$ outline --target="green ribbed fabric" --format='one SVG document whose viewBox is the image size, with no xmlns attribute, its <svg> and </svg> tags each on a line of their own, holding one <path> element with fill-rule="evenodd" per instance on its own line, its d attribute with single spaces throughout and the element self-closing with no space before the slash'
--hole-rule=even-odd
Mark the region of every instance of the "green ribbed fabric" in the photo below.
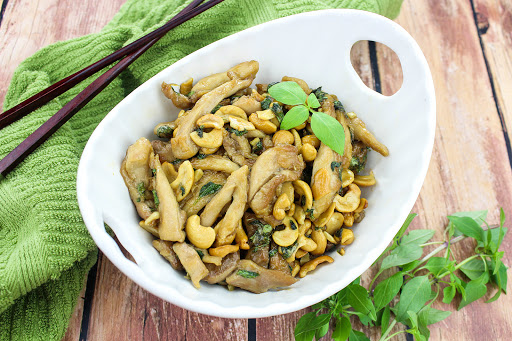
<svg viewBox="0 0 512 341">
<path fill-rule="evenodd" d="M 81 218 L 76 198 L 76 172 L 81 153 L 91 133 L 104 116 L 130 92 L 159 71 L 192 52 L 210 43 L 244 29 L 277 18 L 308 11 L 331 8 L 353 8 L 371 11 L 393 18 L 397 16 L 402 0 L 228 0 L 170 32 L 120 76 L 5 178 L 0 180 L 0 340 L 60 340 L 64 334 L 86 275 L 96 259 L 96 248 Z M 68 75 L 113 52 L 165 23 L 191 0 L 128 0 L 117 15 L 101 32 L 54 44 L 43 49 L 19 65 L 15 72 L 4 102 L 4 110 L 9 108 Z M 82 90 L 92 80 L 88 80 L 21 120 L 16 122 L 0 131 L 0 157 L 4 157 L 40 125 Z"/>
</svg>

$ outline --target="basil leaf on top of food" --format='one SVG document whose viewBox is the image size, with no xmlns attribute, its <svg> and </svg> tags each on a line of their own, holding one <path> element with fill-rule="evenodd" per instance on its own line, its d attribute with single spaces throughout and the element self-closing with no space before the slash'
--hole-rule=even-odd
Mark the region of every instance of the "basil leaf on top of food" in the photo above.
<svg viewBox="0 0 512 341">
<path fill-rule="evenodd" d="M 270 96 L 283 104 L 293 106 L 286 114 L 281 122 L 280 129 L 288 130 L 300 125 L 308 120 L 311 112 L 311 128 L 318 139 L 337 153 L 343 155 L 345 143 L 345 132 L 343 126 L 335 118 L 313 109 L 320 108 L 319 96 L 322 101 L 325 97 L 325 93 L 319 88 L 313 92 L 308 96 L 300 86 L 296 82 L 290 81 L 285 81 L 274 85 L 268 89 Z"/>
</svg>

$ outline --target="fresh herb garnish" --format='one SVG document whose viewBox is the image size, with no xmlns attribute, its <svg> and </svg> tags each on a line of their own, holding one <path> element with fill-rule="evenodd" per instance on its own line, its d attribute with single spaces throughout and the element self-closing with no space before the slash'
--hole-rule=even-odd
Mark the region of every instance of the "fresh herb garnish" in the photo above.
<svg viewBox="0 0 512 341">
<path fill-rule="evenodd" d="M 283 109 L 282 106 L 277 103 L 273 103 L 271 106 L 271 109 L 280 123 L 283 121 L 284 115 Z"/>
<path fill-rule="evenodd" d="M 292 129 L 306 121 L 309 117 L 309 113 L 312 112 L 311 123 L 311 127 L 316 136 L 325 144 L 340 155 L 343 155 L 345 140 L 345 134 L 343 126 L 334 118 L 324 113 L 313 110 L 321 105 L 314 91 L 308 96 L 296 82 L 282 82 L 275 85 L 269 90 L 269 94 L 275 99 L 280 102 L 289 105 L 295 105 L 286 114 L 281 123 L 280 128 L 286 130 Z"/>
<path fill-rule="evenodd" d="M 203 259 L 204 254 L 201 250 L 197 249 L 195 249 L 198 254 L 202 260 L 202 257 Z"/>
<path fill-rule="evenodd" d="M 228 128 L 228 130 L 230 133 L 234 133 L 237 136 L 242 136 L 247 133 L 247 130 L 245 129 L 241 131 L 237 130 L 233 128 Z"/>
<path fill-rule="evenodd" d="M 154 201 L 156 208 L 158 209 L 159 205 L 160 201 L 159 203 L 159 198 L 158 198 L 156 190 L 152 190 Z"/>
<path fill-rule="evenodd" d="M 428 340 L 430 333 L 428 325 L 436 323 L 448 317 L 452 312 L 431 308 L 442 297 L 442 303 L 450 304 L 458 292 L 462 298 L 458 310 L 487 294 L 488 284 L 496 286 L 498 290 L 486 303 L 492 302 L 499 298 L 502 292 L 506 293 L 507 279 L 507 268 L 502 261 L 504 253 L 498 250 L 507 231 L 503 226 L 505 218 L 503 210 L 500 211 L 500 224 L 484 230 L 481 226 L 484 222 L 488 211 L 465 212 L 457 213 L 448 217 L 447 241 L 430 241 L 434 234 L 433 230 L 413 230 L 405 234 L 406 229 L 416 215 L 411 213 L 389 246 L 375 263 L 383 258 L 379 270 L 368 287 L 362 286 L 359 278 L 336 294 L 313 306 L 313 310 L 300 318 L 295 329 L 295 339 L 303 341 L 318 339 L 327 333 L 331 321 L 336 324 L 331 338 L 336 341 L 345 340 L 370 340 L 365 334 L 352 328 L 349 318 L 353 316 L 366 326 L 380 326 L 381 334 L 380 341 L 387 341 L 402 333 L 408 332 L 414 336 L 415 340 Z M 475 254 L 461 261 L 454 258 L 452 254 L 452 245 L 466 238 L 472 238 L 476 243 Z M 439 246 L 422 258 L 425 246 L 439 244 Z M 377 278 L 393 269 L 393 273 L 385 279 L 377 282 Z M 460 272 L 464 273 L 470 281 L 460 278 Z M 399 323 L 407 327 L 394 329 Z"/>
<path fill-rule="evenodd" d="M 172 137 L 173 130 L 170 126 L 166 125 L 161 125 L 163 126 L 158 127 L 156 131 L 156 136 L 160 138 L 168 138 Z"/>
<path fill-rule="evenodd" d="M 211 111 L 212 114 L 214 114 L 219 110 L 222 105 L 218 104 L 220 105 L 215 106 Z"/>
<path fill-rule="evenodd" d="M 200 138 L 202 138 L 204 133 L 204 126 L 202 125 L 198 127 L 195 130 Z"/>
<path fill-rule="evenodd" d="M 298 243 L 296 240 L 295 243 L 287 247 L 284 247 L 280 246 L 279 249 L 284 259 L 288 259 L 297 249 L 298 247 Z"/>
<path fill-rule="evenodd" d="M 253 153 L 258 153 L 262 151 L 263 149 L 263 145 L 261 140 L 258 140 L 254 146 L 252 146 L 252 149 Z"/>
<path fill-rule="evenodd" d="M 145 190 L 146 192 L 145 186 L 143 182 L 140 182 L 137 186 L 137 191 L 139 195 L 138 199 L 137 197 L 137 202 L 142 202 L 140 201 L 145 200 Z"/>
<path fill-rule="evenodd" d="M 153 178 L 156 174 L 156 169 L 153 168 L 151 169 L 152 173 Z"/>
<path fill-rule="evenodd" d="M 260 275 L 259 273 L 246 270 L 242 269 L 239 269 L 237 272 L 238 275 L 242 277 L 250 279 L 253 278 L 257 277 Z"/>
<path fill-rule="evenodd" d="M 183 186 L 180 186 L 181 195 L 183 195 L 181 196 L 185 195 L 186 190 L 185 189 Z"/>
<path fill-rule="evenodd" d="M 338 110 L 342 112 L 343 113 L 345 113 L 345 111 L 344 107 L 340 101 L 339 100 L 335 100 L 337 101 L 334 101 L 334 106 L 335 110 Z"/>
<path fill-rule="evenodd" d="M 268 90 L 269 89 L 273 86 L 280 83 L 281 82 L 272 82 L 268 84 L 267 87 L 267 92 Z"/>
<path fill-rule="evenodd" d="M 320 103 L 324 101 L 326 98 L 327 93 L 323 91 L 321 86 L 316 89 L 315 88 L 312 92 Z"/>
<path fill-rule="evenodd" d="M 221 184 L 217 184 L 212 182 L 209 182 L 204 185 L 200 188 L 198 199 L 202 198 L 209 195 L 214 194 L 219 191 L 222 187 L 222 185 Z"/>
<path fill-rule="evenodd" d="M 337 167 L 338 169 L 341 165 L 341 162 L 340 162 L 335 161 L 331 162 L 331 170 L 334 172 Z"/>
<path fill-rule="evenodd" d="M 182 160 L 177 158 L 178 159 L 176 159 L 170 162 L 174 165 L 175 165 L 179 164 Z"/>
<path fill-rule="evenodd" d="M 315 220 L 314 214 L 314 210 L 311 208 L 309 209 L 307 209 L 305 213 L 306 213 L 306 215 L 309 219 L 313 221 L 314 220 Z"/>
<path fill-rule="evenodd" d="M 258 220 L 254 220 L 250 223 L 258 227 L 255 233 L 249 238 L 251 241 L 254 247 L 253 251 L 255 252 L 259 249 L 270 244 L 270 237 L 273 230 L 272 226 L 268 224 L 265 224 Z"/>
<path fill-rule="evenodd" d="M 207 157 L 207 155 L 202 153 L 198 153 L 196 157 L 198 158 L 196 159 L 203 159 Z"/>
<path fill-rule="evenodd" d="M 270 108 L 270 104 L 272 103 L 272 98 L 269 96 L 268 96 L 262 101 L 261 102 L 261 106 L 262 110 L 266 110 Z"/>
</svg>

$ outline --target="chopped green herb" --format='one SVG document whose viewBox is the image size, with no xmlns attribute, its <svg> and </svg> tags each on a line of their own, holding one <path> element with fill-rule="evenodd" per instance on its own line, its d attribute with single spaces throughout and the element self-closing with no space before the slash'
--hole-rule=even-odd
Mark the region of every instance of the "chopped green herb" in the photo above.
<svg viewBox="0 0 512 341">
<path fill-rule="evenodd" d="M 297 227 L 293 220 L 290 220 L 290 228 L 293 230 L 297 230 Z"/>
<path fill-rule="evenodd" d="M 311 220 L 315 220 L 314 214 L 314 210 L 311 208 L 309 209 L 307 209 L 306 212 L 306 216 Z"/>
<path fill-rule="evenodd" d="M 254 246 L 254 250 L 252 251 L 256 251 L 260 248 L 266 246 L 270 244 L 270 237 L 273 230 L 272 226 L 268 224 L 265 224 L 258 220 L 254 220 L 250 223 L 253 225 L 259 226 L 257 230 L 250 238 L 251 241 Z"/>
<path fill-rule="evenodd" d="M 267 87 L 267 92 L 268 90 L 269 89 L 273 86 L 281 82 L 272 82 L 268 84 Z"/>
<path fill-rule="evenodd" d="M 275 115 L 280 123 L 281 123 L 284 117 L 284 114 L 282 106 L 277 103 L 272 103 L 271 109 L 272 111 Z"/>
<path fill-rule="evenodd" d="M 277 254 L 278 250 L 277 247 L 272 249 L 269 251 L 269 257 L 272 257 Z"/>
<path fill-rule="evenodd" d="M 261 106 L 262 110 L 266 110 L 270 108 L 270 104 L 272 103 L 272 98 L 269 96 L 268 96 L 261 102 Z"/>
<path fill-rule="evenodd" d="M 306 197 L 303 195 L 302 194 L 300 200 L 301 206 L 304 206 L 306 202 Z"/>
<path fill-rule="evenodd" d="M 198 153 L 196 157 L 198 158 L 196 159 L 203 159 L 207 157 L 207 156 L 206 154 Z"/>
<path fill-rule="evenodd" d="M 253 278 L 257 277 L 260 275 L 259 273 L 246 270 L 242 269 L 239 269 L 237 272 L 238 275 L 242 277 L 250 279 Z"/>
<path fill-rule="evenodd" d="M 185 189 L 183 186 L 180 186 L 181 194 L 184 195 L 185 195 L 186 190 Z"/>
<path fill-rule="evenodd" d="M 178 159 L 176 159 L 170 162 L 174 165 L 175 165 L 179 164 L 182 160 L 177 158 Z"/>
<path fill-rule="evenodd" d="M 151 170 L 152 172 L 152 176 L 155 176 L 156 174 L 156 169 L 152 168 Z"/>
<path fill-rule="evenodd" d="M 253 149 L 253 153 L 258 153 L 262 151 L 263 149 L 263 145 L 261 140 L 260 140 L 251 148 Z"/>
<path fill-rule="evenodd" d="M 345 111 L 344 106 L 342 104 L 339 100 L 335 100 L 337 101 L 334 101 L 334 106 L 335 110 L 338 110 L 342 112 L 343 114 Z"/>
<path fill-rule="evenodd" d="M 280 245 L 279 250 L 282 255 L 284 259 L 287 259 L 294 254 L 298 247 L 298 245 L 297 240 L 295 243 L 287 247 L 283 247 L 281 246 Z"/>
<path fill-rule="evenodd" d="M 333 161 L 331 164 L 331 170 L 334 172 L 337 167 L 338 169 L 341 165 L 341 162 L 339 162 Z"/>
<path fill-rule="evenodd" d="M 202 260 L 202 257 L 203 259 L 204 254 L 201 250 L 195 249 L 198 254 Z"/>
<path fill-rule="evenodd" d="M 326 97 L 327 93 L 323 91 L 321 86 L 316 89 L 315 88 L 312 92 L 316 97 L 321 104 Z"/>
<path fill-rule="evenodd" d="M 198 127 L 195 130 L 200 138 L 203 138 L 204 128 L 204 126 L 202 125 Z"/>
<path fill-rule="evenodd" d="M 198 199 L 202 198 L 209 195 L 213 194 L 219 191 L 222 187 L 222 185 L 211 182 L 209 182 L 204 185 L 200 188 Z"/>
<path fill-rule="evenodd" d="M 190 91 L 187 95 L 187 97 L 188 97 L 192 96 L 195 92 L 194 91 Z"/>
<path fill-rule="evenodd" d="M 158 209 L 159 205 L 159 198 L 158 198 L 156 190 L 152 190 L 153 195 L 154 199 L 154 202 L 157 209 Z"/>
<path fill-rule="evenodd" d="M 163 126 L 158 127 L 156 131 L 156 136 L 160 138 L 168 138 L 172 137 L 173 130 L 170 126 L 166 125 L 161 125 Z"/>
<path fill-rule="evenodd" d="M 234 133 L 237 136 L 241 136 L 247 133 L 247 130 L 245 129 L 241 131 L 231 128 L 228 128 L 228 130 L 230 133 Z"/>
<path fill-rule="evenodd" d="M 212 109 L 211 113 L 214 114 L 220 109 L 221 105 L 220 104 L 216 106 Z"/>
<path fill-rule="evenodd" d="M 137 189 L 139 196 L 137 200 L 137 202 L 142 202 L 140 201 L 145 200 L 145 190 L 146 192 L 145 186 L 143 182 L 141 182 L 137 185 Z"/>
<path fill-rule="evenodd" d="M 357 174 L 360 172 L 364 170 L 366 164 L 367 158 L 367 154 L 363 155 L 365 156 L 359 158 L 355 156 L 352 157 L 350 163 L 349 169 L 355 173 L 353 174 Z"/>
</svg>

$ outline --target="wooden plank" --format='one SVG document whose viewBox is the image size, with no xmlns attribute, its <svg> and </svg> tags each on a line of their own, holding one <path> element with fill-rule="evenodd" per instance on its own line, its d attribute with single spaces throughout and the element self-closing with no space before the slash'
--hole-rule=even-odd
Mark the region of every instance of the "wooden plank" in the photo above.
<svg viewBox="0 0 512 341">
<path fill-rule="evenodd" d="M 118 270 L 105 256 L 100 255 L 96 287 L 91 312 L 91 318 L 88 331 L 88 340 L 104 340 L 106 336 L 113 335 L 120 340 L 223 340 L 247 340 L 247 320 L 223 319 L 190 312 L 166 302 L 145 291 Z"/>
<path fill-rule="evenodd" d="M 82 290 L 78 299 L 77 305 L 70 320 L 67 332 L 61 341 L 78 341 L 80 336 L 80 332 L 83 312 L 85 293 L 85 285 L 83 290 Z"/>
<path fill-rule="evenodd" d="M 489 69 L 491 73 L 496 97 L 506 129 L 509 137 L 512 131 L 512 28 L 512 3 L 508 0 L 499 0 L 495 1 L 483 0 L 475 0 L 474 3 L 476 14 L 477 24 Z"/>
<path fill-rule="evenodd" d="M 499 206 L 503 207 L 508 217 L 512 215 L 512 207 L 509 194 L 512 189 L 511 171 L 505 143 L 474 21 L 470 1 L 437 1 L 405 2 L 398 21 L 418 42 L 428 61 L 434 78 L 437 100 L 437 124 L 435 146 L 427 177 L 413 211 L 420 214 L 414 226 L 436 230 L 436 237 L 441 239 L 443 230 L 447 222 L 446 215 L 458 211 L 489 209 L 489 223 L 497 223 Z M 431 327 L 431 340 L 506 340 L 512 330 L 510 320 L 512 297 L 503 295 L 497 302 L 486 304 L 481 300 L 453 314 L 447 319 Z M 395 59 L 394 63 L 380 65 L 383 88 L 387 87 L 386 82 L 395 82 L 394 78 L 385 76 L 393 73 L 398 66 Z M 466 242 L 454 247 L 456 258 L 460 260 L 472 254 L 473 244 Z M 442 304 L 437 308 L 455 311 L 458 301 L 450 306 Z M 509 250 L 512 243 L 509 235 L 504 242 L 502 249 Z M 512 257 L 507 253 L 505 263 L 510 265 Z M 485 320 L 481 316 L 492 316 L 492 324 Z"/>
<path fill-rule="evenodd" d="M 21 0 L 4 0 L 7 4 L 0 29 L 0 66 L 0 107 L 1 107 L 14 70 L 18 64 L 41 48 L 57 41 L 78 37 L 90 33 L 99 31 L 118 11 L 120 7 L 126 0 L 114 0 L 108 1 L 92 0 L 88 1 L 56 0 L 35 1 Z"/>
</svg>

